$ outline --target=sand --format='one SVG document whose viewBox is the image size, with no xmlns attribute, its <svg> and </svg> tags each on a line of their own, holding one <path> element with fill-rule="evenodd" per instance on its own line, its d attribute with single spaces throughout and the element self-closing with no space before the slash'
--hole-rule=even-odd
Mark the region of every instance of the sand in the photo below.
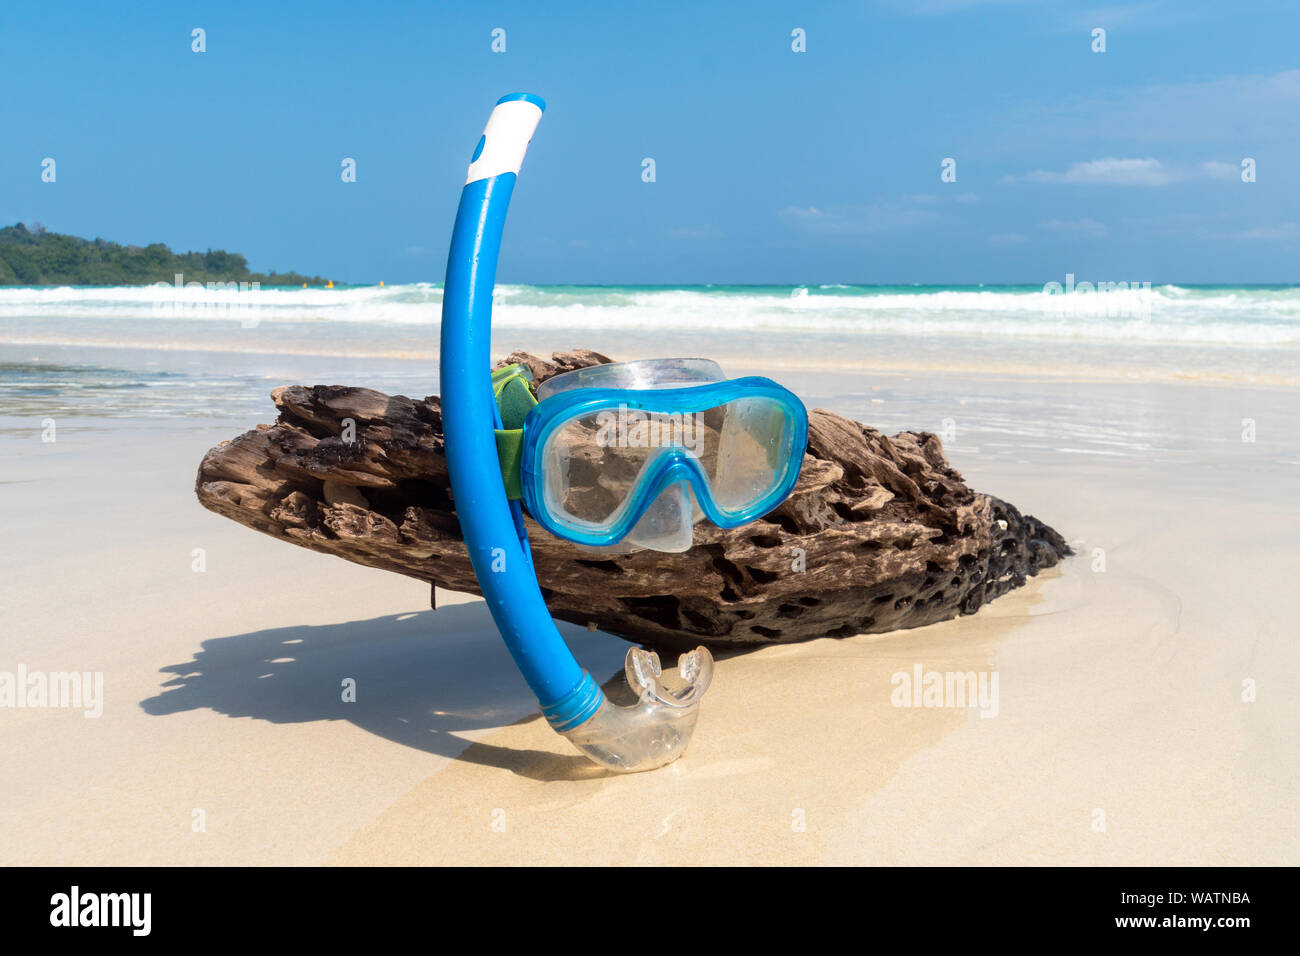
<svg viewBox="0 0 1300 956">
<path fill-rule="evenodd" d="M 0 667 L 103 672 L 104 715 L 92 720 L 73 710 L 0 708 L 0 864 L 771 863 L 1300 863 L 1297 805 L 1300 654 L 1292 604 L 1300 522 L 1295 390 L 1192 384 L 1129 385 L 972 376 L 942 385 L 881 374 L 874 389 L 812 374 L 792 384 L 814 403 L 893 427 L 932 427 L 959 408 L 950 456 L 975 487 L 1001 496 L 1059 528 L 1080 554 L 974 616 L 915 631 L 818 641 L 721 658 L 690 752 L 678 763 L 647 775 L 611 776 L 588 764 L 544 725 L 477 597 L 442 593 L 433 613 L 426 585 L 287 546 L 202 511 L 190 489 L 202 451 L 253 422 L 61 421 L 57 443 L 41 443 L 38 422 L 6 420 L 0 447 L 0 513 L 5 529 Z M 892 704 L 893 675 L 915 669 L 998 675 L 997 716 L 969 708 L 901 708 Z M 580 661 L 602 681 L 618 673 L 627 645 L 610 635 L 562 627 Z M 1042 424 L 1040 433 L 1003 434 L 998 409 Z M 1256 421 L 1257 441 L 1241 442 L 1241 418 Z M 341 700 L 344 679 L 356 680 L 356 703 Z"/>
</svg>

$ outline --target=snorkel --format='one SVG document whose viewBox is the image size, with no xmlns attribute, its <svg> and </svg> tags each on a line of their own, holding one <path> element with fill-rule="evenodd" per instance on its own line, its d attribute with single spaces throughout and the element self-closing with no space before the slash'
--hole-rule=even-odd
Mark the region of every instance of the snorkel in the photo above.
<svg viewBox="0 0 1300 956">
<path fill-rule="evenodd" d="M 506 497 L 495 432 L 502 427 L 490 371 L 491 309 L 499 251 L 507 210 L 527 146 L 542 116 L 545 102 L 531 94 L 513 93 L 498 100 L 471 160 L 456 217 L 443 293 L 440 364 L 442 414 L 446 456 L 455 509 L 482 594 L 508 648 L 550 725 L 599 765 L 622 772 L 650 770 L 673 761 L 685 750 L 697 721 L 699 701 L 710 683 L 714 659 L 702 646 L 679 658 L 680 682 L 671 689 L 663 683 L 658 655 L 633 647 L 626 657 L 625 674 L 638 702 L 626 707 L 613 704 L 571 654 L 547 609 L 533 567 L 520 503 Z"/>
</svg>

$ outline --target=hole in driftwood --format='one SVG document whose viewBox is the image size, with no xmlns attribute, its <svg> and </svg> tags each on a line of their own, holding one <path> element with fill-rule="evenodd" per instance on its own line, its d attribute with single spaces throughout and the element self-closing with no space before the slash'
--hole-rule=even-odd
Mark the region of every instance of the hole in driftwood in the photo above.
<svg viewBox="0 0 1300 956">
<path fill-rule="evenodd" d="M 850 522 L 856 522 L 864 520 L 864 517 L 853 510 L 850 504 L 841 501 L 837 501 L 832 504 L 832 510 L 840 517 L 844 520 Z"/>
<path fill-rule="evenodd" d="M 396 482 L 396 495 L 402 500 L 402 508 L 414 502 L 424 507 L 443 510 L 451 508 L 451 499 L 445 486 L 425 479 L 402 479 Z"/>
<path fill-rule="evenodd" d="M 657 595 L 642 597 L 627 597 L 623 602 L 628 609 L 639 616 L 659 625 L 671 628 L 676 628 L 678 621 L 679 600 L 674 596 L 668 595 Z"/>
<path fill-rule="evenodd" d="M 713 568 L 721 575 L 728 584 L 738 584 L 742 582 L 744 578 L 743 574 L 738 566 L 724 557 L 718 556 L 713 559 L 712 564 Z"/>
<path fill-rule="evenodd" d="M 800 533 L 799 525 L 790 517 L 786 515 L 775 515 L 769 514 L 766 519 L 777 524 L 787 533 L 792 535 L 796 535 Z"/>
<path fill-rule="evenodd" d="M 708 632 L 712 630 L 714 623 L 709 617 L 696 610 L 689 608 L 681 608 L 681 615 L 685 622 L 698 631 L 703 632 Z"/>
</svg>

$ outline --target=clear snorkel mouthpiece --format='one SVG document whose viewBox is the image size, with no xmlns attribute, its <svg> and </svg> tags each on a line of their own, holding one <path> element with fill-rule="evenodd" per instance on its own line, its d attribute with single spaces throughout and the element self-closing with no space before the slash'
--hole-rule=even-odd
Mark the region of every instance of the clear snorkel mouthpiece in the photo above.
<svg viewBox="0 0 1300 956">
<path fill-rule="evenodd" d="M 701 646 L 679 657 L 678 678 L 671 686 L 663 682 L 660 660 L 656 652 L 635 648 L 628 652 L 625 663 L 625 674 L 629 686 L 638 696 L 637 703 L 622 707 L 604 696 L 596 712 L 578 727 L 561 732 L 571 743 L 598 764 L 615 771 L 632 772 L 651 770 L 676 760 L 686 749 L 698 720 L 699 704 L 712 679 L 714 660 L 707 648 Z"/>
</svg>

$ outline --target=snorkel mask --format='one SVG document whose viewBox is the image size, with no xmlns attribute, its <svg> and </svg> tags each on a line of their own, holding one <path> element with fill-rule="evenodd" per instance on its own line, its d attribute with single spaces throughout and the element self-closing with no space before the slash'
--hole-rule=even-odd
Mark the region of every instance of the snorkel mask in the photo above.
<svg viewBox="0 0 1300 956">
<path fill-rule="evenodd" d="M 722 528 L 734 528 L 765 514 L 788 497 L 798 477 L 807 434 L 806 412 L 795 395 L 768 379 L 756 377 L 727 380 L 718 364 L 708 359 L 666 359 L 607 364 L 577 369 L 546 380 L 518 429 L 506 428 L 497 433 L 503 468 L 519 463 L 518 494 L 531 517 L 550 533 L 590 548 L 684 552 L 692 546 L 694 524 L 706 518 Z M 503 422 L 515 421 L 532 396 L 520 365 L 493 374 Z M 516 488 L 513 474 L 503 474 L 509 494 Z"/>
<path fill-rule="evenodd" d="M 624 672 L 639 701 L 629 708 L 612 704 L 571 655 L 547 610 L 531 563 L 523 509 L 549 533 L 588 548 L 680 552 L 691 548 L 694 523 L 706 519 L 723 528 L 738 527 L 767 513 L 787 498 L 797 481 L 807 438 L 807 413 L 797 397 L 766 377 L 727 380 L 716 363 L 703 359 L 652 360 L 591 366 L 543 381 L 534 398 L 527 369 L 517 365 L 489 373 L 491 304 L 504 219 L 526 148 L 545 108 L 541 98 L 517 92 L 499 100 L 473 155 L 457 213 L 444 287 L 440 358 L 444 441 L 454 503 L 478 582 L 503 638 L 552 727 L 599 764 L 620 771 L 649 770 L 672 761 L 684 751 L 697 720 L 699 700 L 711 681 L 713 660 L 704 646 L 680 657 L 678 681 L 665 683 L 657 655 L 634 647 L 628 654 Z"/>
</svg>

